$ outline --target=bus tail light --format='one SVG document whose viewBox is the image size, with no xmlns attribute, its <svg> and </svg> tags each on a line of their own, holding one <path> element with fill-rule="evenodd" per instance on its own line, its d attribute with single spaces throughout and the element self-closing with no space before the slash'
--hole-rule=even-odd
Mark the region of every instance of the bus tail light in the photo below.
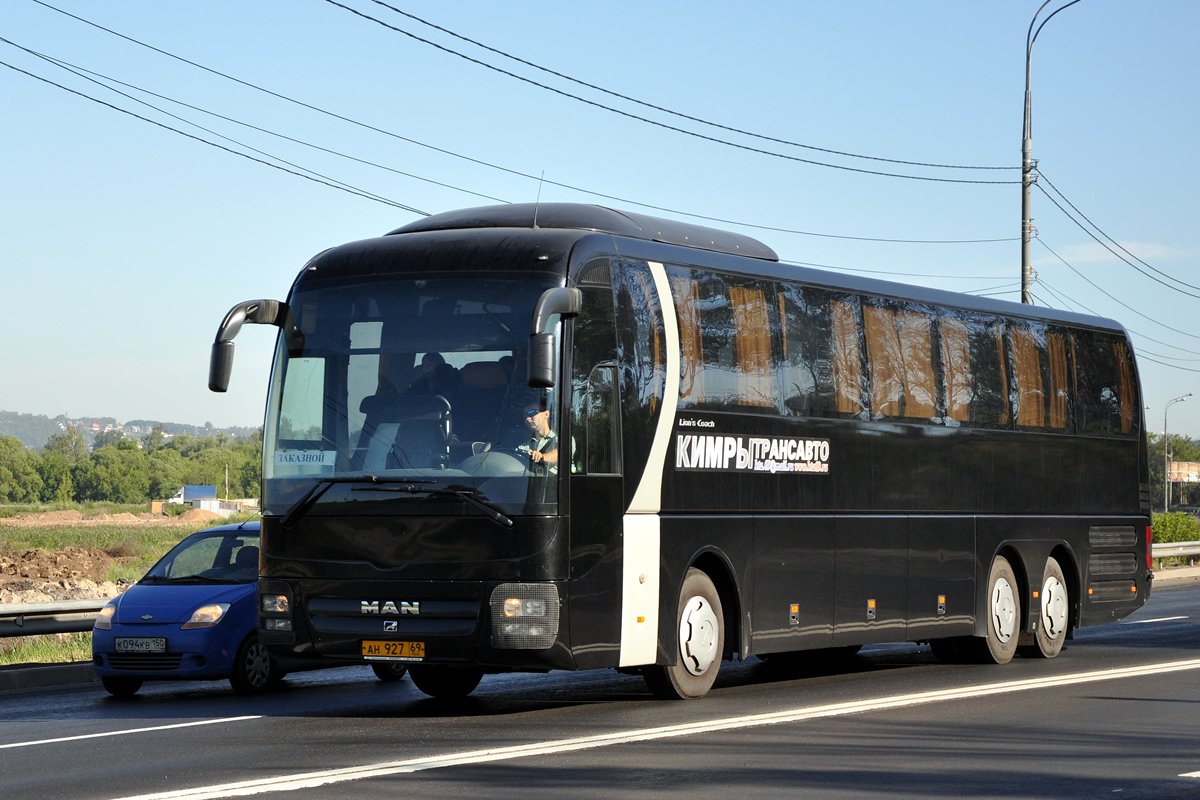
<svg viewBox="0 0 1200 800">
<path fill-rule="evenodd" d="M 1148 572 L 1153 572 L 1153 562 L 1152 549 L 1153 531 L 1152 526 L 1147 526 L 1146 529 L 1145 543 L 1146 553 L 1146 563 Z"/>
<path fill-rule="evenodd" d="M 491 645 L 496 648 L 541 650 L 551 647 L 557 639 L 559 624 L 560 602 L 557 586 L 551 583 L 505 583 L 497 586 L 490 596 L 491 622 Z"/>
</svg>

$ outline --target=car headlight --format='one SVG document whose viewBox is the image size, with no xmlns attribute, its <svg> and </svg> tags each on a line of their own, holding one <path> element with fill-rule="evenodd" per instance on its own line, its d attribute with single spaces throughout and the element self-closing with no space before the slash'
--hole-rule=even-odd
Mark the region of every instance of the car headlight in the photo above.
<svg viewBox="0 0 1200 800">
<path fill-rule="evenodd" d="M 115 615 L 116 609 L 116 605 L 111 602 L 102 607 L 97 618 L 94 622 L 94 628 L 101 630 L 112 630 L 112 620 Z"/>
<path fill-rule="evenodd" d="M 217 624 L 223 617 L 230 607 L 230 603 L 218 603 L 201 606 L 195 610 L 188 621 L 181 626 L 182 630 L 211 627 Z"/>
</svg>

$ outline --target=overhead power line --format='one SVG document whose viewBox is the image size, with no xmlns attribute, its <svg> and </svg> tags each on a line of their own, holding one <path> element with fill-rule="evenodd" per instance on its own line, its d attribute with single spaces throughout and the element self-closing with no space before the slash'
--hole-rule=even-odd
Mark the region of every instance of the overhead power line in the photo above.
<svg viewBox="0 0 1200 800">
<path fill-rule="evenodd" d="M 287 168 L 263 159 L 258 158 L 137 114 L 30 72 L 0 60 L 0 65 L 98 104 L 193 140 L 272 168 L 361 197 L 381 202 L 409 212 L 428 217 L 427 212 L 338 183 L 313 175 Z"/>
<path fill-rule="evenodd" d="M 29 54 L 74 73 L 79 77 L 88 80 L 162 113 L 259 153 L 307 171 L 311 171 L 232 139 L 119 91 L 103 82 L 106 81 L 236 125 L 342 158 L 416 180 L 501 203 L 510 202 L 505 200 L 411 173 L 344 153 L 258 126 L 169 97 L 22 46 L 0 36 L 0 40 Z"/>
<path fill-rule="evenodd" d="M 1173 285 L 1141 268 L 1128 259 L 1118 253 L 1111 247 L 1095 235 L 1069 212 L 1048 192 L 1039 184 L 1035 184 L 1042 193 L 1048 199 L 1086 234 L 1120 260 L 1144 276 L 1172 290 L 1200 300 L 1200 294 L 1192 293 Z"/>
<path fill-rule="evenodd" d="M 37 4 L 84 24 L 131 43 L 250 89 L 360 128 L 460 160 L 510 175 L 602 199 L 690 218 L 759 230 L 813 237 L 866 242 L 920 244 L 972 244 L 1017 241 L 1019 237 L 968 239 L 905 239 L 858 236 L 824 233 L 752 223 L 690 212 L 622 197 L 534 175 L 420 141 L 337 113 L 258 85 L 178 55 L 56 7 L 42 0 L 32 0 Z"/>
<path fill-rule="evenodd" d="M 1004 166 L 985 166 L 955 165 L 903 160 L 858 154 L 810 145 L 758 133 L 708 120 L 634 98 L 576 78 L 553 69 L 548 68 L 445 28 L 381 0 L 371 0 L 376 4 L 421 24 L 479 48 L 545 73 L 610 96 L 679 118 L 729 132 L 779 144 L 845 157 L 912 166 L 946 169 L 969 170 L 1014 170 L 1021 169 L 1020 165 Z"/>
<path fill-rule="evenodd" d="M 1112 300 L 1133 313 L 1173 332 L 1195 339 L 1200 339 L 1200 336 L 1172 327 L 1130 306 L 1102 288 L 1064 259 L 1040 238 L 1036 240 L 1061 262 L 1090 285 Z"/>
<path fill-rule="evenodd" d="M 1154 267 L 1132 253 L 1101 229 L 1077 208 L 1045 175 L 1040 169 L 1037 176 L 1053 189 L 1055 193 L 1081 217 L 1113 245 L 1145 267 L 1166 278 L 1189 288 L 1200 291 L 1200 287 L 1186 282 Z"/>
<path fill-rule="evenodd" d="M 325 0 L 329 4 L 419 42 L 477 65 L 536 87 L 621 116 L 674 132 L 741 150 L 800 163 L 863 174 L 941 183 L 1014 185 L 1022 182 L 1018 180 L 973 180 L 899 174 L 834 164 L 812 160 L 734 142 L 671 125 L 594 101 L 539 82 L 488 63 L 422 37 L 344 4 L 335 0 Z"/>
</svg>

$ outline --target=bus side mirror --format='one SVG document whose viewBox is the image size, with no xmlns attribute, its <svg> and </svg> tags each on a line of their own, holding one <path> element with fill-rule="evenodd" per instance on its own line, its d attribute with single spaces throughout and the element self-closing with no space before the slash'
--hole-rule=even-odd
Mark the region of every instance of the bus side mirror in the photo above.
<svg viewBox="0 0 1200 800">
<path fill-rule="evenodd" d="M 528 386 L 532 388 L 552 388 L 555 384 L 554 376 L 555 364 L 555 342 L 554 333 L 545 332 L 552 316 L 557 315 L 564 319 L 578 315 L 582 305 L 582 292 L 576 288 L 560 288 L 547 289 L 539 299 L 533 312 L 528 360 Z"/>
<path fill-rule="evenodd" d="M 290 319 L 289 308 L 285 303 L 273 300 L 254 300 L 240 303 L 232 308 L 224 318 L 215 337 L 210 358 L 209 389 L 214 392 L 227 392 L 233 364 L 234 346 L 233 341 L 244 323 L 259 324 L 269 324 L 284 328 L 284 321 Z M 299 331 L 295 331 L 293 336 L 300 336 Z"/>
</svg>

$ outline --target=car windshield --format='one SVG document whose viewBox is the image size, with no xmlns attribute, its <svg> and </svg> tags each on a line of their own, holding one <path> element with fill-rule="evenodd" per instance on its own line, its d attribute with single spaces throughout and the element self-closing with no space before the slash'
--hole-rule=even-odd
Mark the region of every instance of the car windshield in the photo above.
<svg viewBox="0 0 1200 800">
<path fill-rule="evenodd" d="M 268 516 L 339 514 L 404 515 L 553 514 L 557 497 L 557 421 L 554 392 L 528 389 L 526 359 L 533 308 L 542 292 L 556 284 L 545 274 L 455 274 L 448 277 L 409 277 L 322 283 L 296 291 L 289 302 L 297 335 L 279 337 L 264 436 L 263 508 Z"/>
<path fill-rule="evenodd" d="M 202 531 L 183 540 L 150 569 L 140 583 L 239 583 L 257 581 L 259 561 L 259 533 L 255 530 L 232 530 L 228 531 Z"/>
</svg>

